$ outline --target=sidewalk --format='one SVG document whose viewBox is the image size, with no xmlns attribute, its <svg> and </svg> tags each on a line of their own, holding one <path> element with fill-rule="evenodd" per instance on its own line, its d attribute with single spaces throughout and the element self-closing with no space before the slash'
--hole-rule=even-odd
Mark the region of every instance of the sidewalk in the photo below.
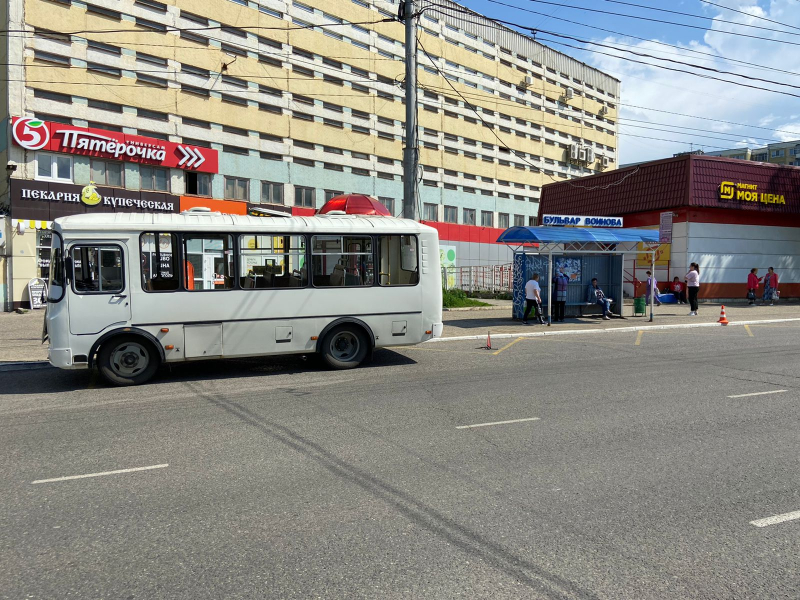
<svg viewBox="0 0 800 600">
<path fill-rule="evenodd" d="M 700 304 L 698 317 L 688 317 L 688 305 L 664 305 L 655 308 L 655 321 L 649 324 L 648 317 L 628 317 L 624 319 L 615 318 L 607 322 L 594 315 L 581 318 L 569 318 L 563 323 L 555 323 L 550 327 L 538 325 L 526 326 L 511 318 L 511 301 L 491 301 L 496 306 L 471 309 L 447 311 L 443 312 L 444 338 L 487 334 L 487 330 L 494 334 L 528 333 L 576 330 L 604 330 L 628 327 L 714 323 L 719 319 L 720 304 Z M 26 314 L 0 313 L 0 365 L 7 363 L 47 361 L 47 345 L 40 344 L 44 310 L 36 310 Z M 732 322 L 741 321 L 800 318 L 800 302 L 784 302 L 775 306 L 726 305 L 727 319 Z M 626 306 L 626 315 L 631 308 Z"/>
<path fill-rule="evenodd" d="M 688 305 L 665 304 L 654 309 L 654 323 L 649 323 L 649 308 L 647 317 L 627 316 L 623 319 L 617 317 L 609 321 L 601 319 L 599 315 L 593 315 L 580 318 L 568 318 L 562 323 L 555 323 L 550 327 L 539 325 L 523 325 L 520 321 L 511 319 L 511 301 L 500 301 L 508 304 L 491 308 L 485 307 L 479 310 L 452 311 L 443 313 L 444 329 L 443 338 L 477 335 L 485 335 L 489 331 L 493 334 L 550 332 L 576 330 L 605 330 L 617 328 L 669 325 L 681 325 L 713 323 L 719 319 L 721 304 L 699 304 L 699 316 L 688 316 L 689 309 Z M 771 306 L 749 306 L 745 304 L 726 305 L 726 314 L 729 322 L 759 320 L 800 318 L 800 303 L 786 301 L 779 305 Z M 632 307 L 626 302 L 625 315 L 632 315 Z"/>
</svg>

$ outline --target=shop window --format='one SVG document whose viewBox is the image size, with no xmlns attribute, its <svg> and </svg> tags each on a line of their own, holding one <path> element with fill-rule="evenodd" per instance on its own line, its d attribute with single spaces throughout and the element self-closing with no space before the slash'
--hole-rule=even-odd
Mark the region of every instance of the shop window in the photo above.
<svg viewBox="0 0 800 600">
<path fill-rule="evenodd" d="M 232 289 L 234 286 L 233 250 L 232 235 L 212 235 L 198 236 L 188 235 L 183 238 L 184 249 L 184 281 L 185 289 L 192 291 Z"/>
<path fill-rule="evenodd" d="M 120 293 L 124 288 L 122 261 L 122 249 L 117 246 L 75 246 L 72 250 L 73 287 L 75 292 L 79 294 L 99 293 L 103 294 Z"/>
<path fill-rule="evenodd" d="M 225 176 L 225 183 L 224 198 L 233 200 L 246 201 L 249 199 L 249 179 Z"/>
<path fill-rule="evenodd" d="M 142 266 L 142 286 L 145 291 L 174 291 L 179 289 L 179 271 L 177 267 L 178 253 L 177 237 L 174 233 L 143 233 L 140 238 L 140 247 Z"/>
<path fill-rule="evenodd" d="M 378 237 L 379 263 L 379 285 L 384 286 L 415 285 L 419 282 L 417 239 L 415 236 L 401 235 L 387 235 Z"/>
<path fill-rule="evenodd" d="M 211 175 L 207 173 L 187 172 L 185 174 L 186 188 L 186 194 L 191 195 L 210 197 L 211 195 Z"/>
<path fill-rule="evenodd" d="M 91 164 L 91 180 L 99 185 L 105 185 L 115 187 L 123 187 L 124 183 L 124 168 L 123 163 L 110 161 L 92 159 Z"/>
<path fill-rule="evenodd" d="M 36 179 L 47 181 L 72 182 L 72 157 L 67 155 L 42 152 L 36 152 Z"/>
<path fill-rule="evenodd" d="M 261 181 L 261 202 L 271 204 L 283 204 L 283 184 L 265 181 Z"/>
<path fill-rule="evenodd" d="M 372 245 L 372 238 L 364 236 L 345 236 L 324 235 L 312 237 L 312 284 L 317 287 L 347 287 L 370 286 L 374 284 L 374 267 Z"/>
<path fill-rule="evenodd" d="M 299 186 L 295 186 L 295 205 L 297 206 L 313 208 L 315 205 L 314 195 L 315 197 L 315 190 L 314 188 Z"/>
<path fill-rule="evenodd" d="M 239 239 L 240 273 L 240 286 L 245 289 L 304 288 L 309 281 L 305 264 L 306 250 L 306 237 L 301 235 L 240 235 Z"/>
<path fill-rule="evenodd" d="M 169 192 L 169 170 L 164 168 L 154 167 L 144 165 L 140 165 L 139 169 L 140 173 L 140 186 L 142 190 Z"/>
<path fill-rule="evenodd" d="M 36 253 L 38 277 L 48 280 L 50 274 L 51 250 L 53 235 L 52 230 L 42 229 L 36 231 Z"/>
</svg>

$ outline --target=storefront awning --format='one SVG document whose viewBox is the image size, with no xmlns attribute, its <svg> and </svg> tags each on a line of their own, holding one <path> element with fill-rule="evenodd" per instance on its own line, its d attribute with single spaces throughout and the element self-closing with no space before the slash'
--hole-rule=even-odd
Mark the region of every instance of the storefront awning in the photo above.
<svg viewBox="0 0 800 600">
<path fill-rule="evenodd" d="M 39 230 L 43 229 L 47 230 L 52 228 L 52 221 L 37 220 L 21 219 L 12 219 L 11 221 L 12 227 L 16 228 L 19 223 L 22 223 L 24 228 L 29 229 L 35 229 Z"/>
<path fill-rule="evenodd" d="M 497 243 L 516 244 L 530 244 L 537 243 L 550 244 L 554 243 L 558 244 L 609 243 L 640 243 L 657 244 L 659 240 L 659 230 L 633 229 L 583 228 L 517 226 L 506 230 L 497 238 Z"/>
</svg>

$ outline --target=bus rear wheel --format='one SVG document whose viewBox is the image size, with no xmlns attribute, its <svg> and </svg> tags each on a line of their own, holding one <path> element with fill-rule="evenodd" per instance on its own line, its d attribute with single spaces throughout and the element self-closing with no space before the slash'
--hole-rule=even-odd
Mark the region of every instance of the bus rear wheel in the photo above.
<svg viewBox="0 0 800 600">
<path fill-rule="evenodd" d="M 143 384 L 152 378 L 159 366 L 160 358 L 156 350 L 150 342 L 141 337 L 129 335 L 115 337 L 103 344 L 98 352 L 98 364 L 101 375 L 110 383 L 119 386 L 126 386 Z"/>
<path fill-rule="evenodd" d="M 355 325 L 345 324 L 336 327 L 327 334 L 323 340 L 321 351 L 324 360 L 331 367 L 337 369 L 348 369 L 357 367 L 367 356 L 369 349 L 369 341 L 363 329 Z"/>
</svg>

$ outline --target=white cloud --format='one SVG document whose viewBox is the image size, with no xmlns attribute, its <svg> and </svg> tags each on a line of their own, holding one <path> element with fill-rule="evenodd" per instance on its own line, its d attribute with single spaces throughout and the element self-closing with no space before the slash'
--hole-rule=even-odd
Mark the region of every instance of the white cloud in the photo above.
<svg viewBox="0 0 800 600">
<path fill-rule="evenodd" d="M 744 146 L 759 147 L 773 141 L 800 139 L 800 124 L 794 115 L 799 98 L 763 91 L 768 87 L 800 94 L 800 89 L 785 88 L 729 75 L 704 72 L 708 75 L 755 86 L 751 88 L 630 62 L 627 58 L 662 64 L 677 69 L 692 70 L 685 66 L 619 53 L 619 57 L 592 54 L 591 63 L 622 80 L 620 115 L 620 164 L 666 157 L 692 149 L 717 150 Z M 800 85 L 800 77 L 731 62 L 723 58 L 735 59 L 800 74 L 800 47 L 775 43 L 769 39 L 784 39 L 800 44 L 800 37 L 739 27 L 717 21 L 721 19 L 773 28 L 781 27 L 747 15 L 714 9 L 707 14 L 717 17 L 708 31 L 699 38 L 682 44 L 680 50 L 659 45 L 655 40 L 637 43 L 631 49 L 748 76 Z M 764 16 L 791 26 L 800 27 L 800 4 L 795 0 L 775 0 L 769 2 L 726 0 L 726 4 L 753 15 Z M 628 38 L 605 38 L 601 43 L 634 44 Z M 726 31 L 746 32 L 757 37 L 750 38 L 727 35 Z M 780 129 L 776 131 L 735 125 L 731 123 Z M 669 130 L 673 132 L 641 128 L 641 126 Z M 646 120 L 650 123 L 636 123 L 630 119 Z M 702 57 L 691 50 L 713 55 Z M 595 48 L 605 52 L 616 53 L 603 48 Z M 697 118 L 668 113 L 692 115 Z"/>
</svg>

